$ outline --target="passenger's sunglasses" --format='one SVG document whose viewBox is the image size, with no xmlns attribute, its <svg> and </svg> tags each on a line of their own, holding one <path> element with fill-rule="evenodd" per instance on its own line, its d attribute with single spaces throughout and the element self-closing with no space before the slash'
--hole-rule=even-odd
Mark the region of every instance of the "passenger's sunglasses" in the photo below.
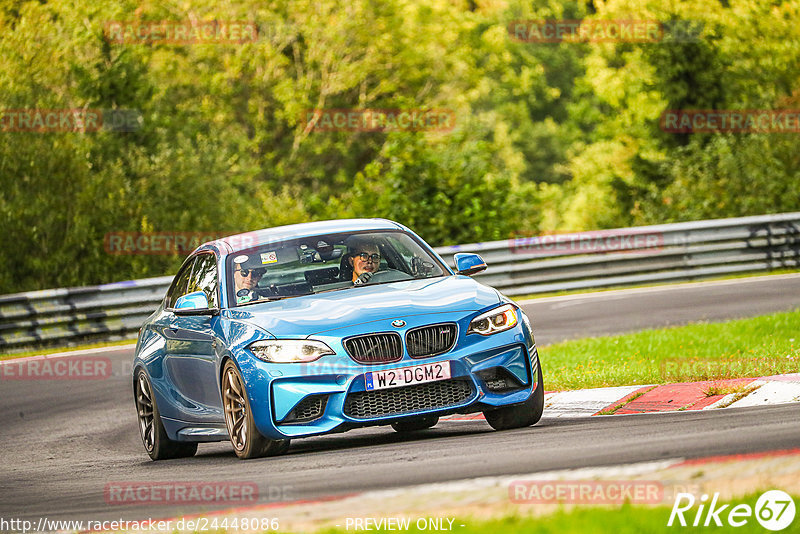
<svg viewBox="0 0 800 534">
<path fill-rule="evenodd" d="M 265 269 L 259 268 L 252 269 L 236 269 L 236 272 L 238 272 L 244 277 L 248 277 L 252 273 L 253 276 L 261 276 L 265 273 Z"/>
<path fill-rule="evenodd" d="M 355 256 L 359 258 L 363 261 L 366 261 L 370 259 L 375 263 L 379 263 L 381 258 L 381 254 L 374 253 L 370 254 L 366 252 L 362 252 L 355 255 Z"/>
</svg>

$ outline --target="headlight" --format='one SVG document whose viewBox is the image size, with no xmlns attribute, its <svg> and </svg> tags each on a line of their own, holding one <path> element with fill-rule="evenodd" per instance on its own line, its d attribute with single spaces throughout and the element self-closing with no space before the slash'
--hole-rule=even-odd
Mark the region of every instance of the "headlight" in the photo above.
<svg viewBox="0 0 800 534">
<path fill-rule="evenodd" d="M 509 303 L 482 314 L 471 321 L 467 334 L 474 333 L 485 335 L 490 335 L 507 330 L 515 326 L 518 322 L 518 313 L 515 307 Z"/>
<path fill-rule="evenodd" d="M 323 342 L 311 340 L 266 340 L 252 343 L 249 347 L 256 357 L 265 361 L 273 363 L 287 363 L 310 362 L 314 361 L 325 355 L 332 355 L 336 353 Z"/>
</svg>

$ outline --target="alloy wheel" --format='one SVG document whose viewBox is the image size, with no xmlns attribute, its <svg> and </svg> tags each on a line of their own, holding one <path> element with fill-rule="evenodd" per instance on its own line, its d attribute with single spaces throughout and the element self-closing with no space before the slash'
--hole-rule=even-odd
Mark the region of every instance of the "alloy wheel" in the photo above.
<svg viewBox="0 0 800 534">
<path fill-rule="evenodd" d="M 224 374 L 223 385 L 225 418 L 232 445 L 239 451 L 243 450 L 247 444 L 247 426 L 246 422 L 247 414 L 247 405 L 244 395 L 245 389 L 239 376 L 233 368 L 228 368 Z"/>
<path fill-rule="evenodd" d="M 137 381 L 136 402 L 139 426 L 144 446 L 148 452 L 153 450 L 155 443 L 155 426 L 152 395 L 149 384 L 146 379 L 143 373 L 139 373 Z"/>
</svg>

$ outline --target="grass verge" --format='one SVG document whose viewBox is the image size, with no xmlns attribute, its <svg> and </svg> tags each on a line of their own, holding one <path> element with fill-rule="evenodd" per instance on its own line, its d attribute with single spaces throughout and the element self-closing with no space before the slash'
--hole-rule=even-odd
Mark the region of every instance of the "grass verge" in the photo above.
<svg viewBox="0 0 800 534">
<path fill-rule="evenodd" d="M 706 396 L 711 397 L 709 396 L 727 395 L 732 394 L 745 396 L 753 391 L 754 387 L 749 383 L 710 383 L 703 391 Z"/>
<path fill-rule="evenodd" d="M 0 360 L 5 360 L 40 355 L 45 355 L 64 352 L 76 351 L 94 348 L 118 346 L 132 344 L 136 344 L 136 338 L 134 338 L 115 341 L 101 342 L 65 347 L 57 347 L 38 349 L 33 349 L 22 352 L 17 352 L 5 354 L 0 354 Z"/>
<path fill-rule="evenodd" d="M 800 309 L 789 312 L 784 312 L 718 323 L 699 323 L 676 327 L 648 330 L 631 334 L 574 340 L 539 348 L 548 391 L 598 387 L 714 380 L 800 372 Z"/>
</svg>

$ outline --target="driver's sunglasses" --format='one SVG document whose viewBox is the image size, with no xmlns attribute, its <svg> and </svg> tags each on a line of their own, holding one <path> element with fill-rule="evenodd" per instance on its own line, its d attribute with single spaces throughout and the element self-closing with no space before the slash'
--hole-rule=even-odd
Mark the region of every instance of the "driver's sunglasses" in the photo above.
<svg viewBox="0 0 800 534">
<path fill-rule="evenodd" d="M 356 255 L 356 257 L 359 257 L 362 261 L 366 261 L 370 259 L 375 263 L 379 263 L 381 258 L 381 254 L 375 253 L 370 254 L 366 252 L 361 252 Z"/>
<path fill-rule="evenodd" d="M 265 269 L 262 269 L 259 268 L 255 269 L 237 269 L 236 272 L 239 272 L 243 277 L 247 277 L 252 273 L 253 276 L 261 276 L 265 273 Z"/>
</svg>

